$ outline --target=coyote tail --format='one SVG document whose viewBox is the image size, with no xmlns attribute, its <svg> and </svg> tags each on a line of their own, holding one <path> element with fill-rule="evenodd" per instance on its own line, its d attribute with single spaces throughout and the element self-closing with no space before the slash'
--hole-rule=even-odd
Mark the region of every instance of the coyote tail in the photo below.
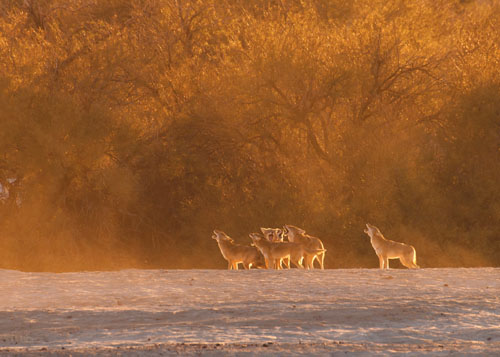
<svg viewBox="0 0 500 357">
<path fill-rule="evenodd" d="M 305 248 L 306 253 L 311 254 L 320 254 L 326 252 L 326 249 L 315 249 Z"/>
</svg>

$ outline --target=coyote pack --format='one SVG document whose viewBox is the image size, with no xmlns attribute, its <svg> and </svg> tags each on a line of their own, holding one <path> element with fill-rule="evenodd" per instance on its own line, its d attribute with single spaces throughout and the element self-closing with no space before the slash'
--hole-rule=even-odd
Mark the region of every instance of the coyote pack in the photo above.
<svg viewBox="0 0 500 357">
<path fill-rule="evenodd" d="M 212 238 L 216 240 L 222 255 L 228 261 L 228 269 L 238 269 L 238 264 L 242 263 L 245 269 L 256 268 L 281 269 L 283 264 L 289 269 L 292 263 L 298 268 L 314 269 L 314 261 L 317 260 L 321 269 L 324 269 L 325 249 L 322 241 L 318 238 L 307 234 L 304 229 L 291 225 L 284 225 L 283 228 L 261 228 L 261 233 L 249 233 L 253 245 L 249 246 L 238 244 L 224 232 L 219 230 L 214 230 Z M 371 245 L 379 259 L 380 269 L 389 269 L 389 259 L 400 259 L 401 263 L 408 268 L 414 269 L 419 267 L 416 260 L 416 252 L 414 246 L 386 239 L 377 227 L 367 223 L 364 231 L 370 238 Z"/>
<path fill-rule="evenodd" d="M 416 251 L 413 246 L 398 242 L 386 239 L 377 227 L 367 223 L 364 231 L 370 238 L 371 244 L 379 259 L 380 269 L 389 269 L 389 259 L 399 259 L 403 265 L 409 268 L 419 268 L 416 262 Z"/>
<path fill-rule="evenodd" d="M 307 235 L 304 230 L 294 226 L 287 225 L 283 228 L 261 228 L 262 234 L 258 233 L 252 233 L 248 235 L 252 240 L 252 246 L 246 246 L 238 244 L 224 232 L 219 230 L 214 230 L 212 237 L 217 242 L 222 255 L 228 262 L 228 269 L 238 269 L 238 264 L 242 263 L 245 269 L 265 267 L 269 269 L 281 269 L 283 264 L 289 269 L 292 263 L 298 268 L 303 269 L 305 260 L 305 268 L 310 269 L 314 268 L 313 262 L 315 258 L 319 261 L 322 270 L 324 267 L 324 258 L 326 250 L 321 242 L 318 238 Z M 288 241 L 283 240 L 288 236 Z"/>
<path fill-rule="evenodd" d="M 302 244 L 290 242 L 272 242 L 260 235 L 252 232 L 249 236 L 252 240 L 254 245 L 259 249 L 265 258 L 266 268 L 281 269 L 281 261 L 284 260 L 288 268 L 290 268 L 290 261 L 298 268 L 304 268 L 302 262 L 306 254 L 315 254 L 326 251 L 323 249 L 312 249 Z"/>
</svg>

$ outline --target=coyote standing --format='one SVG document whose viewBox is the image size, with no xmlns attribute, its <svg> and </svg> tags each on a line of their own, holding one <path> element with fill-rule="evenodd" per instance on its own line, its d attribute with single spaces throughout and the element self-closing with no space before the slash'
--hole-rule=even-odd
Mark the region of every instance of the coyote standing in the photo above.
<svg viewBox="0 0 500 357">
<path fill-rule="evenodd" d="M 389 259 L 400 259 L 401 263 L 408 268 L 419 268 L 416 262 L 416 251 L 413 246 L 386 239 L 382 234 L 378 228 L 367 223 L 366 226 L 368 228 L 363 231 L 370 236 L 372 245 L 379 259 L 380 269 L 389 269 Z"/>
<path fill-rule="evenodd" d="M 261 231 L 263 235 L 268 241 L 273 242 L 283 242 L 284 240 L 284 233 L 283 229 L 277 228 L 266 228 L 260 227 Z M 280 270 L 283 266 L 283 261 L 285 261 L 285 265 L 288 267 L 290 266 L 290 261 L 289 257 L 284 259 L 280 259 L 279 264 L 279 268 Z"/>
<path fill-rule="evenodd" d="M 324 260 L 326 251 L 322 242 L 319 238 L 308 235 L 304 230 L 298 227 L 291 225 L 284 225 L 284 229 L 289 241 L 299 243 L 307 247 L 310 251 L 306 252 L 305 259 L 305 264 L 306 268 L 310 269 L 314 269 L 314 260 L 317 259 L 320 265 L 320 269 L 324 269 Z M 310 253 L 311 250 L 316 250 L 316 253 Z"/>
<path fill-rule="evenodd" d="M 222 255 L 228 262 L 228 270 L 235 269 L 233 270 L 238 270 L 238 264 L 242 263 L 245 269 L 249 269 L 252 267 L 258 268 L 264 266 L 263 258 L 258 249 L 254 247 L 235 244 L 233 239 L 223 232 L 215 229 L 213 232 L 212 238 L 216 240 Z"/>
</svg>

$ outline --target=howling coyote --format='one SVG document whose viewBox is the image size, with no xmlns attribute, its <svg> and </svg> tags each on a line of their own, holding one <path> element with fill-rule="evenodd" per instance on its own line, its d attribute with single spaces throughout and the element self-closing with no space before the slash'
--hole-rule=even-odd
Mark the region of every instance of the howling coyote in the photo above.
<svg viewBox="0 0 500 357">
<path fill-rule="evenodd" d="M 224 231 L 214 230 L 213 233 L 212 238 L 216 240 L 222 255 L 228 262 L 228 270 L 238 270 L 238 264 L 242 263 L 245 269 L 256 268 L 260 268 L 264 266 L 264 261 L 263 257 L 258 249 L 254 247 L 235 244 L 233 239 L 228 236 Z"/>
<path fill-rule="evenodd" d="M 379 259 L 380 269 L 389 269 L 389 259 L 399 259 L 403 265 L 409 268 L 420 268 L 416 263 L 416 252 L 413 246 L 386 239 L 382 234 L 378 228 L 367 223 L 366 226 L 368 228 L 363 231 L 370 236 L 372 245 Z"/>
</svg>

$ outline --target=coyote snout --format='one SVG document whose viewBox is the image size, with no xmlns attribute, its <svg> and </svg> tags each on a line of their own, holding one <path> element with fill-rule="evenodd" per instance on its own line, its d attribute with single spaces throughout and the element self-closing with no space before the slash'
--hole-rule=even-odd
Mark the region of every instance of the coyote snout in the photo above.
<svg viewBox="0 0 500 357">
<path fill-rule="evenodd" d="M 419 268 L 416 262 L 416 252 L 413 246 L 386 239 L 382 234 L 378 228 L 367 223 L 364 232 L 370 237 L 371 243 L 379 259 L 380 269 L 389 269 L 389 259 L 399 259 L 403 265 L 409 268 Z"/>
</svg>

